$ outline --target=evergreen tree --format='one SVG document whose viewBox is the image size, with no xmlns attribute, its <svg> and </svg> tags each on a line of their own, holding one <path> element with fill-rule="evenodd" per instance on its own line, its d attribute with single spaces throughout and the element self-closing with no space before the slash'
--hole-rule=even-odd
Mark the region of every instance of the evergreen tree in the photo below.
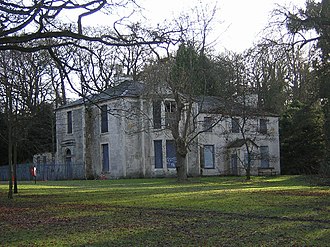
<svg viewBox="0 0 330 247">
<path fill-rule="evenodd" d="M 318 173 L 321 164 L 324 160 L 326 147 L 325 144 L 325 138 L 323 130 L 324 122 L 324 116 L 320 104 L 305 105 L 297 101 L 291 104 L 282 116 L 280 127 L 281 149 L 281 156 L 282 174 L 314 174 Z"/>
</svg>

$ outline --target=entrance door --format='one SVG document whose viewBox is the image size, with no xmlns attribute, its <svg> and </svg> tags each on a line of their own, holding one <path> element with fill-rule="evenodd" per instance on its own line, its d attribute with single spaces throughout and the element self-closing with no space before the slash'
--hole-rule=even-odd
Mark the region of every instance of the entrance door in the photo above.
<svg viewBox="0 0 330 247">
<path fill-rule="evenodd" d="M 237 154 L 232 154 L 231 157 L 231 169 L 232 175 L 238 175 L 238 159 Z"/>
<path fill-rule="evenodd" d="M 73 177 L 72 159 L 72 154 L 70 149 L 67 149 L 66 152 L 65 161 L 66 167 L 65 165 L 66 169 L 66 174 L 67 178 L 65 179 L 72 179 Z"/>
</svg>

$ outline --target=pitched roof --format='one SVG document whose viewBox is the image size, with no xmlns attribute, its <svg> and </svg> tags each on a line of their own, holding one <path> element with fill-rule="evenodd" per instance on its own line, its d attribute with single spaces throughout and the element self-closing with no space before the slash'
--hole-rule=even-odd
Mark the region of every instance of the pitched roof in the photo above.
<svg viewBox="0 0 330 247">
<path fill-rule="evenodd" d="M 266 112 L 262 110 L 255 107 L 244 106 L 243 104 L 237 102 L 233 99 L 229 100 L 225 100 L 219 97 L 213 96 L 198 96 L 194 99 L 198 105 L 200 113 L 220 114 L 234 116 L 241 116 L 245 114 L 249 114 L 255 116 L 279 116 L 272 113 Z M 97 94 L 91 95 L 77 100 L 60 107 L 56 109 L 60 109 L 73 107 L 85 104 L 93 104 L 108 100 L 125 97 L 139 97 L 147 93 L 148 89 L 148 85 L 140 81 L 130 80 L 126 79 L 117 85 L 109 88 Z"/>
<path fill-rule="evenodd" d="M 126 97 L 137 97 L 141 96 L 144 92 L 145 90 L 145 85 L 141 82 L 136 81 L 132 80 L 124 80 L 119 84 L 113 87 L 111 87 L 105 90 L 100 93 L 88 96 L 74 101 L 60 107 L 57 109 L 60 109 L 77 106 L 84 104 L 88 104 L 99 103 L 103 101 L 117 98 Z"/>
<path fill-rule="evenodd" d="M 236 101 L 235 99 L 225 100 L 219 97 L 213 96 L 200 96 L 195 100 L 197 101 L 199 106 L 199 110 L 201 113 L 220 114 L 232 116 L 245 116 L 243 115 L 252 116 L 271 116 L 278 117 L 278 115 L 270 112 L 264 111 L 264 110 L 257 107 L 256 107 L 245 105 Z"/>
</svg>

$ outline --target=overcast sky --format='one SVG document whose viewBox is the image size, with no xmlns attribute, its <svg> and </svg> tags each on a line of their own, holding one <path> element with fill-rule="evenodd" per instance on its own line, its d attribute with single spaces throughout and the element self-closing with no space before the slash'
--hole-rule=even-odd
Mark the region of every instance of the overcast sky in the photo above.
<svg viewBox="0 0 330 247">
<path fill-rule="evenodd" d="M 217 44 L 218 49 L 225 49 L 237 52 L 241 52 L 252 46 L 254 42 L 258 40 L 258 35 L 267 24 L 269 19 L 270 13 L 276 6 L 276 4 L 283 6 L 290 6 L 294 5 L 300 7 L 304 7 L 306 0 L 217 0 L 163 0 L 139 0 L 138 2 L 145 8 L 148 19 L 158 22 L 162 21 L 164 19 L 171 19 L 172 16 L 179 15 L 181 12 L 186 11 L 197 5 L 209 3 L 213 7 L 216 2 L 218 7 L 217 20 L 223 23 L 216 26 L 214 31 L 215 35 L 219 37 Z"/>
</svg>

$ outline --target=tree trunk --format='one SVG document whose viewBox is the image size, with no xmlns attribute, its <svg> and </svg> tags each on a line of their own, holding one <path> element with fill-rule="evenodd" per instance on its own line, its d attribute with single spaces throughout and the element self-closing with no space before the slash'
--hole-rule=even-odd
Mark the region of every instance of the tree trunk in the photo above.
<svg viewBox="0 0 330 247">
<path fill-rule="evenodd" d="M 92 150 L 92 142 L 93 124 L 93 120 L 92 111 L 90 108 L 86 107 L 85 110 L 85 173 L 86 179 L 91 180 L 95 178 L 93 170 L 91 154 Z"/>
<path fill-rule="evenodd" d="M 11 131 L 12 127 L 11 124 L 11 119 L 9 116 L 8 129 L 8 154 L 9 178 L 9 184 L 8 197 L 9 199 L 13 199 L 13 167 L 12 150 L 12 135 Z M 11 114 L 11 113 L 12 112 L 8 113 Z"/>
<path fill-rule="evenodd" d="M 9 199 L 13 199 L 13 136 L 12 132 L 13 130 L 13 124 L 12 109 L 13 111 L 12 104 L 12 97 L 11 92 L 7 87 L 6 94 L 7 102 L 6 106 L 8 123 L 8 156 L 9 176 L 9 184 L 8 197 Z"/>
<path fill-rule="evenodd" d="M 179 182 L 187 180 L 187 169 L 186 164 L 187 148 L 185 144 L 181 138 L 177 139 L 175 143 L 176 143 L 177 162 L 176 166 L 177 174 L 177 178 Z"/>
<path fill-rule="evenodd" d="M 186 155 L 184 156 L 177 154 L 177 165 L 176 163 L 177 177 L 178 181 L 183 181 L 187 180 L 187 176 L 186 159 Z"/>
<path fill-rule="evenodd" d="M 247 160 L 246 175 L 246 180 L 250 180 L 251 178 L 251 152 L 248 144 L 244 134 L 243 135 L 245 141 L 245 145 L 247 152 Z"/>
<path fill-rule="evenodd" d="M 14 146 L 14 158 L 13 156 L 14 160 L 13 169 L 14 185 L 14 193 L 17 194 L 18 192 L 17 177 L 17 141 Z"/>
<path fill-rule="evenodd" d="M 248 162 L 246 172 L 246 180 L 250 180 L 251 178 L 251 158 L 249 156 L 251 155 L 248 155 Z"/>
</svg>

